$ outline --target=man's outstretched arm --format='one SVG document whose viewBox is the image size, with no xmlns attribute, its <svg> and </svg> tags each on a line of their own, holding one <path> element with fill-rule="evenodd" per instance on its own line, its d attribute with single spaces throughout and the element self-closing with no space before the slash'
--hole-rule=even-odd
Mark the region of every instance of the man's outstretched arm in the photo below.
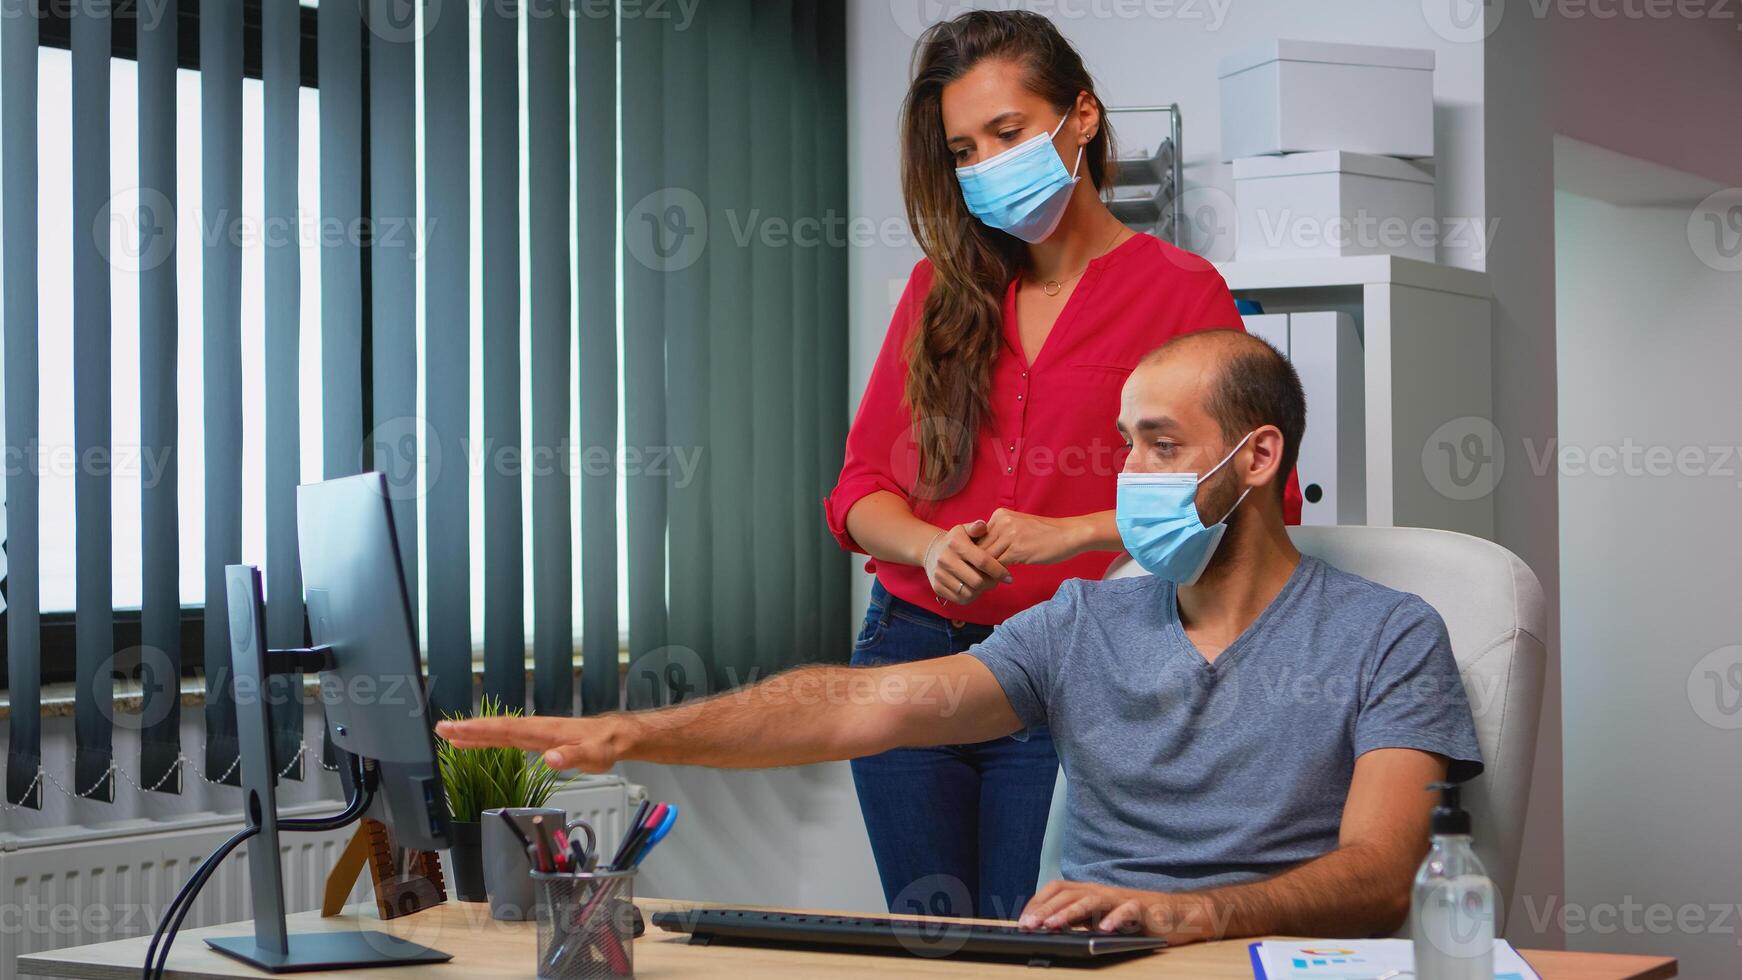
<svg viewBox="0 0 1742 980">
<path fill-rule="evenodd" d="M 1444 757 L 1411 749 L 1370 750 L 1357 760 L 1341 823 L 1338 849 L 1267 880 L 1195 892 L 1163 893 L 1055 880 L 1038 892 L 1020 917 L 1024 926 L 1055 929 L 1079 923 L 1111 930 L 1126 929 L 1164 936 L 1174 943 L 1278 934 L 1330 937 L 1362 937 L 1387 934 L 1399 928 L 1408 916 L 1412 877 L 1427 848 L 1430 811 L 1436 797 L 1424 787 L 1445 778 L 1448 763 Z"/>
<path fill-rule="evenodd" d="M 959 655 L 881 667 L 812 666 L 788 671 L 752 686 L 663 709 L 613 713 L 581 718 L 550 717 L 486 718 L 439 722 L 436 732 L 458 747 L 510 746 L 542 752 L 551 767 L 601 772 L 624 760 L 730 768 L 766 768 L 856 758 L 897 747 L 982 742 L 1019 731 L 1023 726 L 991 671 L 974 656 Z"/>
</svg>

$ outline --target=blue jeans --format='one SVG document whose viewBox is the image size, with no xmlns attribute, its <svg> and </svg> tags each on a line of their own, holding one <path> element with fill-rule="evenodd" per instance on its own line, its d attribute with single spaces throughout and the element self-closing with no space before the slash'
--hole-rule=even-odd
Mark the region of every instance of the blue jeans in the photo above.
<svg viewBox="0 0 1742 980">
<path fill-rule="evenodd" d="M 1032 896 L 1058 765 L 1049 731 L 1044 727 L 983 743 L 899 749 L 851 761 L 852 773 L 886 899 L 891 912 L 1014 919 Z M 909 662 L 961 652 L 992 634 L 992 627 L 957 622 L 889 594 L 877 583 L 851 661 L 856 666 Z"/>
</svg>

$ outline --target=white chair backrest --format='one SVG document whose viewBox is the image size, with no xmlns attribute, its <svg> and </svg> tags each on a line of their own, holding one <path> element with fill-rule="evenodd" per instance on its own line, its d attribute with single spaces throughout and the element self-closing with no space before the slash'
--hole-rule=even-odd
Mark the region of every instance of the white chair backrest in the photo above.
<svg viewBox="0 0 1742 980">
<path fill-rule="evenodd" d="M 1420 595 L 1445 621 L 1471 706 L 1485 771 L 1465 787 L 1463 799 L 1472 816 L 1477 849 L 1502 897 L 1510 897 L 1516 877 L 1539 720 L 1546 662 L 1546 609 L 1540 581 L 1518 557 L 1494 542 L 1454 532 L 1424 528 L 1342 526 L 1289 528 L 1297 548 L 1336 567 L 1394 589 Z M 1056 879 L 1067 794 L 1062 771 L 1042 851 L 1040 882 Z M 1147 573 L 1124 557 L 1108 569 L 1108 579 Z"/>
</svg>

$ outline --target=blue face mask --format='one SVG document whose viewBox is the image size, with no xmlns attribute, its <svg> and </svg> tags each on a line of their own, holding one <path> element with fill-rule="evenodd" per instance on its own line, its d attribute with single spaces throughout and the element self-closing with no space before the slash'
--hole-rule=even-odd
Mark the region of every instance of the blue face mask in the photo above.
<svg viewBox="0 0 1742 980">
<path fill-rule="evenodd" d="M 1039 134 L 985 161 L 955 170 L 968 208 L 981 222 L 1032 244 L 1044 240 L 1055 230 L 1070 200 L 1070 190 L 1077 183 L 1082 151 L 1081 145 L 1073 168 L 1068 173 L 1051 142 L 1069 117 L 1068 113 L 1050 135 Z"/>
<path fill-rule="evenodd" d="M 1195 501 L 1196 489 L 1225 464 L 1250 438 L 1250 433 L 1202 477 L 1191 473 L 1120 473 L 1117 481 L 1116 522 L 1125 548 L 1139 565 L 1154 575 L 1182 585 L 1194 584 L 1207 566 L 1227 527 L 1225 521 L 1240 506 L 1251 487 L 1242 492 L 1232 508 L 1211 526 L 1204 526 Z"/>
</svg>

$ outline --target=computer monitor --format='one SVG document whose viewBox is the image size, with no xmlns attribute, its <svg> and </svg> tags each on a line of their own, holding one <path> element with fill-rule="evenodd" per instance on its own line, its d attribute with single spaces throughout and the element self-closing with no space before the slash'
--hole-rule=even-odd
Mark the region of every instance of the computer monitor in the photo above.
<svg viewBox="0 0 1742 980">
<path fill-rule="evenodd" d="M 333 829 L 355 819 L 367 798 L 354 772 L 385 801 L 383 817 L 400 849 L 437 850 L 448 846 L 448 813 L 437 764 L 418 645 L 383 475 L 370 473 L 298 487 L 298 525 L 305 600 L 314 647 L 267 651 L 260 574 L 252 565 L 227 566 L 226 581 L 246 817 L 259 838 L 249 850 L 255 935 L 207 939 L 210 947 L 274 973 L 439 962 L 451 956 L 373 929 L 290 934 L 285 927 L 278 838 L 281 829 Z M 270 674 L 318 672 L 329 733 L 346 764 L 340 767 L 354 804 L 332 821 L 279 821 L 277 815 L 266 690 Z"/>
<path fill-rule="evenodd" d="M 420 653 L 384 476 L 373 472 L 298 487 L 298 532 L 305 603 L 313 644 L 330 648 L 333 666 L 319 675 L 329 734 L 335 747 L 378 763 L 390 826 L 398 846 L 430 851 L 448 848 L 448 811 L 438 771 Z"/>
</svg>

